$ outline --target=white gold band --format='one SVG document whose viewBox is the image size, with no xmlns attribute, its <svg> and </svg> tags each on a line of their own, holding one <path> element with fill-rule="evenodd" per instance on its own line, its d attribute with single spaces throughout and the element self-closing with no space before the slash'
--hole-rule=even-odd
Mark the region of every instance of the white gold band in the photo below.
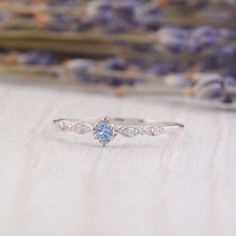
<svg viewBox="0 0 236 236">
<path fill-rule="evenodd" d="M 164 133 L 171 131 L 172 132 L 184 128 L 183 124 L 175 122 L 160 122 L 149 120 L 140 119 L 120 118 L 112 118 L 104 117 L 106 118 L 82 119 L 59 119 L 53 121 L 54 125 L 61 131 L 65 131 L 74 132 L 81 135 L 91 132 L 93 133 L 95 138 L 99 140 L 100 143 L 105 144 L 109 142 L 118 134 L 127 137 L 133 137 L 139 135 L 159 136 Z"/>
</svg>

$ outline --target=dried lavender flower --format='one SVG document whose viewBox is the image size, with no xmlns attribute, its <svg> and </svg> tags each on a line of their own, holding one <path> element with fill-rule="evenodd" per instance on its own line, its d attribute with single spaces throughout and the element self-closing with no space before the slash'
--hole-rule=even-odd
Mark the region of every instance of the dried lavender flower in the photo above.
<svg viewBox="0 0 236 236">
<path fill-rule="evenodd" d="M 166 50 L 172 53 L 177 54 L 181 52 L 186 49 L 188 36 L 188 31 L 184 29 L 177 28 L 171 27 L 164 27 L 157 31 L 157 37 L 160 44 L 164 46 Z"/>
<path fill-rule="evenodd" d="M 158 29 L 163 23 L 163 18 L 162 13 L 159 6 L 155 3 L 151 2 L 149 2 L 142 5 L 136 9 L 137 20 L 139 21 L 139 24 L 147 30 L 154 31 Z"/>
<path fill-rule="evenodd" d="M 105 68 L 109 70 L 115 70 L 122 71 L 127 69 L 128 68 L 128 64 L 127 63 L 123 58 L 117 57 L 113 57 L 115 58 L 110 58 L 106 60 L 105 59 L 104 66 Z"/>
<path fill-rule="evenodd" d="M 204 26 L 195 29 L 191 32 L 188 43 L 190 48 L 192 52 L 198 52 L 202 50 L 203 48 L 211 46 L 215 43 L 217 42 L 219 35 L 218 31 L 213 27 L 209 26 Z"/>
<path fill-rule="evenodd" d="M 87 59 L 75 59 L 68 61 L 66 64 L 66 69 L 67 73 L 71 79 L 79 81 L 89 83 L 93 82 L 97 82 L 97 79 L 90 75 L 89 72 L 91 69 L 95 64 L 93 60 Z"/>
<path fill-rule="evenodd" d="M 198 97 L 213 100 L 219 101 L 226 104 L 230 104 L 233 103 L 234 99 L 233 99 L 235 95 L 227 91 L 226 87 L 225 80 L 224 78 L 216 74 L 204 74 L 206 75 L 201 75 L 201 79 L 198 80 L 197 83 L 194 88 L 197 96 Z"/>
<path fill-rule="evenodd" d="M 18 57 L 18 62 L 22 64 L 31 65 L 51 65 L 56 63 L 56 57 L 52 54 L 49 52 L 45 50 L 33 50 L 35 51 L 26 52 L 28 53 L 20 54 Z"/>
</svg>

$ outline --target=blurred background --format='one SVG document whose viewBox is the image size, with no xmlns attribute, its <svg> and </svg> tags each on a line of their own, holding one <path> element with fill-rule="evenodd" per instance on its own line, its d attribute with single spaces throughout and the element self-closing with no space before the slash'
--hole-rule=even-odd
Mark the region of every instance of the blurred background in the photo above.
<svg viewBox="0 0 236 236">
<path fill-rule="evenodd" d="M 109 93 L 115 96 L 126 96 L 130 94 L 137 94 L 146 96 L 150 94 L 167 98 L 183 98 L 183 101 L 200 102 L 202 104 L 232 107 L 236 99 L 236 0 L 112 0 L 9 0 L 0 2 L 0 73 L 16 74 L 20 81 L 24 80 L 35 81 L 46 84 L 77 88 L 86 91 L 96 93 Z"/>
</svg>

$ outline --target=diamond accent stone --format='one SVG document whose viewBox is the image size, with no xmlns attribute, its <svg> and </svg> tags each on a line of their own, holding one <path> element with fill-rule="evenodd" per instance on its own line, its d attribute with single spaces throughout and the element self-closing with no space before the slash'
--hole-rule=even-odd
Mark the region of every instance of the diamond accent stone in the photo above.
<svg viewBox="0 0 236 236">
<path fill-rule="evenodd" d="M 71 121 L 67 120 L 60 120 L 55 124 L 63 131 L 71 131 L 73 127 L 73 123 Z"/>
<path fill-rule="evenodd" d="M 79 134 L 85 134 L 91 131 L 92 129 L 89 125 L 78 123 L 76 124 L 75 124 L 73 128 L 76 133 Z"/>
<path fill-rule="evenodd" d="M 147 128 L 146 129 L 145 131 L 147 135 L 154 136 L 158 136 L 164 133 L 165 132 L 164 128 L 163 128 L 159 126 L 151 126 Z"/>
<path fill-rule="evenodd" d="M 135 127 L 131 126 L 125 126 L 121 128 L 120 127 L 119 132 L 120 134 L 127 137 L 133 137 L 139 134 L 139 130 Z"/>
<path fill-rule="evenodd" d="M 97 125 L 95 129 L 95 133 L 96 137 L 100 140 L 99 141 L 104 143 L 109 142 L 113 135 L 113 129 L 108 120 L 104 120 L 97 124 Z"/>
</svg>

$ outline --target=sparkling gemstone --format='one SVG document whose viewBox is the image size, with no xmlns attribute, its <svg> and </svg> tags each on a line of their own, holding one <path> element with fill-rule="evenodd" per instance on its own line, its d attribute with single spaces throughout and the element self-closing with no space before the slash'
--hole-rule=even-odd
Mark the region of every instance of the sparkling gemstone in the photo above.
<svg viewBox="0 0 236 236">
<path fill-rule="evenodd" d="M 148 127 L 146 130 L 146 134 L 152 136 L 158 136 L 162 134 L 163 132 L 164 134 L 164 129 L 162 127 L 158 126 L 150 126 L 152 127 Z"/>
<path fill-rule="evenodd" d="M 84 134 L 90 131 L 91 129 L 88 125 L 84 124 L 81 124 L 79 123 L 74 126 L 74 131 L 79 134 Z"/>
<path fill-rule="evenodd" d="M 67 120 L 68 121 L 64 120 L 60 120 L 57 124 L 60 129 L 64 131 L 70 131 L 73 127 L 73 123 L 71 121 Z"/>
<path fill-rule="evenodd" d="M 139 132 L 138 129 L 133 127 L 127 126 L 128 127 L 124 127 L 120 129 L 120 134 L 121 134 L 127 137 L 132 137 L 136 136 Z"/>
<path fill-rule="evenodd" d="M 105 142 L 109 141 L 113 134 L 113 128 L 111 126 L 108 121 L 101 121 L 97 126 L 95 132 L 95 133 L 97 137 L 101 142 Z"/>
</svg>

